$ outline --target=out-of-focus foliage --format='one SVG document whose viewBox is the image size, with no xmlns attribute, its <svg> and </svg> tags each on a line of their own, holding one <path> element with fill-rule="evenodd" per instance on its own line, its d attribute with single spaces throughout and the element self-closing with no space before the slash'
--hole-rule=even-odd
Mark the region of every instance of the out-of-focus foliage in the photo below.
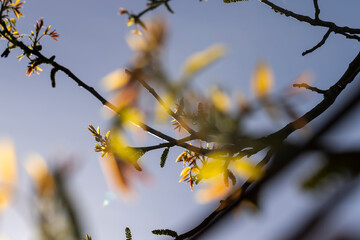
<svg viewBox="0 0 360 240">
<path fill-rule="evenodd" d="M 317 190 L 323 188 L 328 188 L 341 183 L 341 182 L 348 181 L 353 178 L 357 176 L 360 172 L 360 152 L 356 151 L 337 152 L 333 152 L 325 151 L 323 156 L 325 158 L 323 162 L 321 167 L 307 179 L 304 181 L 303 186 L 306 189 Z"/>
<path fill-rule="evenodd" d="M 35 197 L 38 215 L 37 217 L 38 227 L 38 239 L 48 240 L 61 239 L 81 239 L 81 227 L 70 196 L 67 190 L 65 178 L 68 178 L 69 171 L 66 165 L 52 171 L 51 172 L 44 158 L 38 155 L 33 155 L 28 160 L 25 166 L 28 173 L 33 183 L 36 192 Z"/>
<path fill-rule="evenodd" d="M 10 141 L 1 141 L 0 144 L 0 213 L 7 208 L 10 204 L 13 198 L 14 191 L 17 185 L 18 177 L 17 169 L 17 165 L 14 146 Z"/>
</svg>

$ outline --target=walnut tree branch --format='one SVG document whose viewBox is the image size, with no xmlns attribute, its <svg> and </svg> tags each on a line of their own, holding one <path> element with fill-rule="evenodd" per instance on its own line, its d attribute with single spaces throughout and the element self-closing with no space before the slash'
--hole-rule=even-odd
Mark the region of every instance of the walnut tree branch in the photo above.
<svg viewBox="0 0 360 240">
<path fill-rule="evenodd" d="M 305 55 L 310 53 L 321 47 L 323 45 L 324 45 L 327 39 L 332 31 L 330 27 L 329 30 L 326 32 L 321 41 L 312 48 L 303 52 L 302 55 L 302 56 L 306 56 Z"/>
<path fill-rule="evenodd" d="M 168 114 L 181 124 L 182 127 L 192 135 L 193 135 L 196 133 L 180 116 L 172 111 L 171 109 L 166 103 L 157 93 L 145 80 L 140 77 L 137 76 L 130 71 L 126 69 L 125 71 L 130 75 L 136 79 L 144 88 L 148 90 L 148 91 L 160 104 L 166 111 Z"/>
<path fill-rule="evenodd" d="M 306 22 L 311 25 L 325 27 L 331 29 L 334 33 L 338 33 L 343 35 L 347 37 L 348 38 L 352 38 L 357 40 L 360 41 L 360 37 L 353 34 L 360 34 L 360 29 L 356 28 L 352 28 L 345 26 L 344 27 L 338 26 L 334 23 L 329 21 L 325 21 L 307 16 L 299 14 L 297 14 L 291 11 L 281 7 L 267 0 L 259 0 L 263 3 L 267 5 L 272 8 L 275 12 L 279 12 L 285 15 L 286 16 L 291 17 L 301 22 Z"/>
<path fill-rule="evenodd" d="M 360 51 L 349 65 L 347 69 L 340 79 L 324 93 L 324 99 L 318 104 L 302 116 L 299 118 L 289 123 L 281 129 L 265 137 L 258 139 L 258 141 L 266 146 L 276 143 L 279 143 L 286 139 L 289 135 L 298 129 L 302 128 L 310 122 L 319 116 L 329 108 L 334 102 L 339 95 L 345 88 L 349 83 L 351 83 L 360 71 Z"/>
<path fill-rule="evenodd" d="M 311 86 L 305 83 L 300 83 L 302 84 L 293 84 L 294 87 L 303 88 L 316 92 L 320 94 L 324 94 L 328 91 L 325 90 L 322 90 L 318 88 L 314 87 Z"/>
<path fill-rule="evenodd" d="M 320 9 L 318 4 L 318 0 L 313 0 L 315 11 L 315 19 L 319 20 L 317 19 L 319 19 Z"/>
</svg>

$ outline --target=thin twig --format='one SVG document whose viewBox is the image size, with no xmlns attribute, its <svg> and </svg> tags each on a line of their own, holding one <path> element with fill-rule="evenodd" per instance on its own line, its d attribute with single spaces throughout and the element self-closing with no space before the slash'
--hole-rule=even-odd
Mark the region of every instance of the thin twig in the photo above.
<svg viewBox="0 0 360 240">
<path fill-rule="evenodd" d="M 321 47 L 323 45 L 324 45 L 327 39 L 332 31 L 330 28 L 328 30 L 323 37 L 321 41 L 312 48 L 303 52 L 302 55 L 302 56 L 306 56 L 305 55 L 310 53 Z"/>
<path fill-rule="evenodd" d="M 315 11 L 315 19 L 319 20 L 317 19 L 319 19 L 320 9 L 318 4 L 318 0 L 313 0 Z"/>
<path fill-rule="evenodd" d="M 348 33 L 349 34 L 360 34 L 360 29 L 356 28 L 351 28 L 346 26 L 342 27 L 336 25 L 335 23 L 318 19 L 314 19 L 308 16 L 297 14 L 293 12 L 283 8 L 267 0 L 260 0 L 260 1 L 269 6 L 276 12 L 282 13 L 286 16 L 294 18 L 299 21 L 302 22 L 306 22 L 311 25 L 316 26 L 326 27 L 327 28 L 332 29 L 333 32 L 341 34 L 347 37 L 349 37 Z M 356 39 L 356 40 L 360 41 L 360 37 L 355 35 L 351 35 L 351 38 Z"/>
<path fill-rule="evenodd" d="M 143 15 L 148 12 L 153 10 L 157 8 L 163 4 L 165 5 L 169 12 L 173 13 L 173 11 L 167 7 L 169 6 L 168 3 L 171 0 L 165 0 L 161 2 L 159 2 L 159 3 L 155 5 L 151 5 L 147 8 L 141 12 L 135 15 L 131 15 L 136 19 L 138 19 Z"/>
<path fill-rule="evenodd" d="M 145 80 L 140 77 L 133 74 L 132 73 L 131 71 L 127 70 L 126 71 L 126 72 L 136 79 L 144 88 L 148 90 L 148 91 L 160 104 L 166 111 L 169 115 L 173 117 L 174 119 L 180 123 L 182 127 L 192 135 L 196 133 L 178 114 L 174 113 L 171 109 L 166 103 L 157 93 Z"/>
<path fill-rule="evenodd" d="M 322 90 L 318 88 L 314 87 L 311 86 L 305 83 L 300 83 L 302 84 L 293 84 L 293 87 L 304 88 L 305 88 L 312 91 L 316 92 L 320 94 L 324 94 L 328 91 L 326 90 Z"/>
</svg>

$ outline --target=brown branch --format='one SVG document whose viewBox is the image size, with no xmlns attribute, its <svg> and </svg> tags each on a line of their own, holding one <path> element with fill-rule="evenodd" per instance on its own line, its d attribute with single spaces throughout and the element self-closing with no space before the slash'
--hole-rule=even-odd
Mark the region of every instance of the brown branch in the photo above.
<svg viewBox="0 0 360 240">
<path fill-rule="evenodd" d="M 312 48 L 303 52 L 302 55 L 302 56 L 306 56 L 305 55 L 310 53 L 321 47 L 323 45 L 324 45 L 327 39 L 332 31 L 330 28 L 329 29 L 323 37 L 321 41 Z"/>
<path fill-rule="evenodd" d="M 263 147 L 277 143 L 279 143 L 286 139 L 290 134 L 297 130 L 302 128 L 310 122 L 319 116 L 331 106 L 334 102 L 339 94 L 343 91 L 347 84 L 351 83 L 360 71 L 360 52 L 359 52 L 340 79 L 324 93 L 324 99 L 312 109 L 299 118 L 289 123 L 281 129 L 265 137 L 258 139 L 259 145 Z M 260 146 L 260 150 L 262 149 Z"/>
<path fill-rule="evenodd" d="M 328 91 L 326 90 L 322 90 L 318 88 L 314 87 L 311 86 L 305 83 L 300 83 L 302 84 L 293 84 L 293 87 L 303 88 L 316 92 L 320 94 L 324 94 Z"/>
<path fill-rule="evenodd" d="M 360 34 L 360 29 L 356 28 L 351 28 L 346 26 L 342 27 L 336 25 L 335 23 L 318 19 L 314 19 L 308 16 L 297 14 L 293 12 L 283 8 L 267 0 L 259 0 L 262 2 L 272 8 L 275 12 L 279 12 L 285 15 L 286 16 L 291 17 L 301 22 L 306 22 L 311 25 L 316 26 L 326 27 L 327 28 L 332 29 L 333 32 L 341 34 L 349 38 L 349 37 L 357 40 L 360 41 L 360 37 L 352 34 Z M 348 35 L 351 34 L 353 35 Z"/>
</svg>

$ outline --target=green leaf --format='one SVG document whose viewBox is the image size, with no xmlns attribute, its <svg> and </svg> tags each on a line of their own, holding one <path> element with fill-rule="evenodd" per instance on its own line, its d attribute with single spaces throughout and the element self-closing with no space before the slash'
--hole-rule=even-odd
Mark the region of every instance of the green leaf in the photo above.
<svg viewBox="0 0 360 240">
<path fill-rule="evenodd" d="M 126 227 L 125 230 L 126 240 L 132 240 L 132 236 L 130 228 Z"/>
<path fill-rule="evenodd" d="M 156 229 L 158 230 L 153 230 L 152 233 L 156 235 L 165 235 L 170 236 L 175 238 L 178 237 L 177 231 L 176 233 L 175 231 L 168 229 Z"/>
<path fill-rule="evenodd" d="M 163 152 L 161 156 L 161 160 L 160 164 L 161 168 L 163 168 L 167 159 L 169 151 L 169 147 L 167 148 L 163 151 Z"/>
</svg>

